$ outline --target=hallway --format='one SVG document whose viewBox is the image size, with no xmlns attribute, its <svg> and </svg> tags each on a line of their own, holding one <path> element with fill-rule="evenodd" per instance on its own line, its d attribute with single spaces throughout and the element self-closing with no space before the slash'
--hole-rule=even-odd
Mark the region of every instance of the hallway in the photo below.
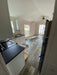
<svg viewBox="0 0 57 75">
<path fill-rule="evenodd" d="M 29 54 L 27 61 L 26 59 L 26 64 L 22 71 L 21 71 L 20 75 L 38 75 L 38 68 L 39 60 L 39 56 L 41 52 L 41 49 L 43 36 L 39 36 L 41 35 L 37 36 L 36 38 L 29 40 L 30 39 L 26 40 L 26 44 L 30 45 L 29 46 L 28 50 L 27 51 Z"/>
</svg>

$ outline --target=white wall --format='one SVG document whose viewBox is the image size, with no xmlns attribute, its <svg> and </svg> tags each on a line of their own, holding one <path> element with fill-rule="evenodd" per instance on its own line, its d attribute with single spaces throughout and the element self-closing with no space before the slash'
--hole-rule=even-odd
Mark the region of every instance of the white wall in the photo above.
<svg viewBox="0 0 57 75">
<path fill-rule="evenodd" d="M 30 25 L 30 36 L 36 35 L 35 34 L 35 24 L 37 23 L 28 21 L 22 19 L 18 17 L 18 18 L 11 17 L 10 19 L 12 20 L 14 24 L 15 34 L 20 33 L 20 34 L 24 34 L 24 25 Z M 15 19 L 16 21 L 17 19 L 19 27 L 19 31 L 16 31 Z"/>
<path fill-rule="evenodd" d="M 19 18 L 10 17 L 11 19 L 14 23 L 15 34 L 19 33 L 24 34 L 24 25 L 27 24 L 25 25 L 30 25 L 30 36 L 37 35 L 40 33 L 38 32 L 39 30 L 39 24 L 45 24 L 46 22 L 46 20 L 38 20 L 38 22 L 27 21 L 22 19 L 23 18 L 17 17 Z M 17 31 L 16 30 L 15 19 L 16 20 L 18 21 L 19 29 L 21 30 Z"/>
<path fill-rule="evenodd" d="M 44 63 L 42 69 L 41 75 L 57 75 L 57 0 L 56 1 L 55 9 L 53 21 L 51 28 L 50 36 L 49 39 L 46 53 Z"/>
<path fill-rule="evenodd" d="M 9 37 L 12 37 L 12 32 L 10 24 L 9 12 L 8 11 L 7 0 L 0 0 L 0 40 L 3 40 Z"/>
<path fill-rule="evenodd" d="M 18 22 L 21 34 L 24 34 L 24 25 L 30 25 L 30 36 L 34 35 L 35 33 L 35 23 L 33 23 L 29 21 L 28 21 L 18 18 L 18 20 L 17 18 Z"/>
<path fill-rule="evenodd" d="M 46 22 L 46 20 L 41 20 L 37 22 L 35 26 L 35 35 L 38 35 L 39 33 L 39 24 L 45 24 Z"/>
<path fill-rule="evenodd" d="M 35 28 L 36 24 L 32 22 L 30 25 L 30 36 L 36 35 L 35 34 Z"/>
</svg>

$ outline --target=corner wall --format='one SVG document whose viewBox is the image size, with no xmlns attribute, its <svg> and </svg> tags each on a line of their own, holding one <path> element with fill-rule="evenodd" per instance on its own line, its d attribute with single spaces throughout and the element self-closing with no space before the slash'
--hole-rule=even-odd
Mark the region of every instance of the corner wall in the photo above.
<svg viewBox="0 0 57 75">
<path fill-rule="evenodd" d="M 56 0 L 55 9 L 54 13 L 53 22 L 51 26 L 51 30 L 49 39 L 46 52 L 44 63 L 42 69 L 41 75 L 57 75 L 57 0 Z"/>
<path fill-rule="evenodd" d="M 11 38 L 12 36 L 12 30 L 10 24 L 10 20 L 9 13 L 8 9 L 7 0 L 0 0 L 0 40 L 5 40 L 7 38 Z"/>
</svg>

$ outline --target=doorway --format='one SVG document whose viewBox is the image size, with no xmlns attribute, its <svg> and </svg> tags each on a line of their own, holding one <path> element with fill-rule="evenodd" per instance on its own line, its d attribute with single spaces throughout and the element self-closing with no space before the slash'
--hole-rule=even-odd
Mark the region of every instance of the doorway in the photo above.
<svg viewBox="0 0 57 75">
<path fill-rule="evenodd" d="M 24 25 L 24 29 L 25 37 L 31 36 L 30 35 L 30 25 Z"/>
</svg>

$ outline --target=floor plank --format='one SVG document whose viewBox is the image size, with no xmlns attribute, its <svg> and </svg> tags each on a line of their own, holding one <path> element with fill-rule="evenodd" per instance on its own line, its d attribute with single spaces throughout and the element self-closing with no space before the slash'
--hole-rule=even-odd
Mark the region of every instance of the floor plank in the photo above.
<svg viewBox="0 0 57 75">
<path fill-rule="evenodd" d="M 26 61 L 25 67 L 23 69 L 20 73 L 19 75 L 38 75 L 38 70 L 39 60 L 39 56 L 41 52 L 42 43 L 43 39 L 42 41 L 43 36 L 39 36 L 35 38 L 30 40 L 26 40 L 26 44 L 30 45 L 28 46 L 30 47 L 26 50 L 29 55 L 27 60 Z"/>
</svg>

